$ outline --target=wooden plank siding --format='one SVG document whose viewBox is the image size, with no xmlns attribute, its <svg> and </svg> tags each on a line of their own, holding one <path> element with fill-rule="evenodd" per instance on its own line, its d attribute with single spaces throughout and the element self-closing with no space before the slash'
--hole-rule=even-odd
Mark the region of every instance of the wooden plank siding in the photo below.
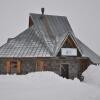
<svg viewBox="0 0 100 100">
<path fill-rule="evenodd" d="M 18 71 L 16 71 L 18 75 L 19 74 L 21 73 L 21 61 L 19 60 L 17 60 L 17 66 L 16 70 Z"/>
<path fill-rule="evenodd" d="M 7 60 L 6 62 L 5 71 L 6 73 L 10 73 L 11 71 L 10 60 Z"/>
<path fill-rule="evenodd" d="M 74 42 L 70 36 L 68 36 L 68 39 L 66 41 L 67 46 L 70 48 L 77 48 L 77 47 Z M 81 55 L 78 49 L 77 50 L 77 55 L 78 57 L 81 56 Z"/>
<path fill-rule="evenodd" d="M 36 62 L 36 71 L 44 71 L 44 61 L 41 59 L 37 59 Z"/>
<path fill-rule="evenodd" d="M 89 59 L 81 59 L 80 62 L 80 72 L 83 73 L 88 67 L 91 63 Z"/>
<path fill-rule="evenodd" d="M 61 65 L 64 64 L 68 64 L 69 66 L 68 70 L 69 74 L 69 78 L 72 79 L 74 79 L 74 77 L 79 77 L 79 75 L 81 75 L 83 71 L 85 71 L 87 68 L 91 63 L 89 59 L 85 57 L 54 57 L 50 58 L 46 57 L 48 58 L 44 57 L 46 58 L 26 58 L 16 59 L 18 58 L 14 59 L 16 58 L 2 59 L 1 62 L 2 60 L 1 64 L 2 63 L 0 67 L 2 68 L 0 72 L 1 72 L 2 75 L 5 70 L 5 74 L 15 74 L 13 73 L 20 74 L 26 74 L 30 72 L 41 71 L 51 71 L 56 73 L 60 75 L 61 74 L 60 69 Z M 16 67 L 13 67 L 12 61 L 14 61 L 14 65 L 15 63 L 16 65 Z M 3 67 L 3 65 L 5 62 L 5 67 Z M 15 61 L 17 62 L 16 64 Z"/>
<path fill-rule="evenodd" d="M 5 63 L 5 73 L 9 73 L 10 74 L 14 73 L 13 71 L 15 68 L 15 72 L 16 74 L 20 74 L 21 72 L 21 61 L 19 60 L 12 59 L 9 59 L 5 60 L 6 65 Z M 14 65 L 14 63 L 15 63 L 15 64 Z"/>
</svg>

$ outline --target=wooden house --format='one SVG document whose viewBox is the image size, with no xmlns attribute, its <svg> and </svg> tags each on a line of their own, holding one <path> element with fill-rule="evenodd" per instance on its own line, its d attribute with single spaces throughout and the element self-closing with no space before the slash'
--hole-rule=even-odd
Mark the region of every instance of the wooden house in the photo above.
<svg viewBox="0 0 100 100">
<path fill-rule="evenodd" d="M 7 73 L 11 74 L 15 73 L 20 74 L 25 74 L 30 72 L 41 71 L 52 71 L 64 77 L 72 79 L 76 77 L 80 78 L 83 71 L 87 69 L 87 67 L 91 64 L 100 64 L 100 57 L 96 54 L 83 43 L 76 37 L 69 23 L 67 18 L 65 16 L 45 15 L 43 9 L 42 10 L 42 14 L 39 14 L 31 13 L 29 17 L 29 27 L 24 31 L 14 38 L 9 38 L 7 42 L 2 46 L 0 48 L 0 73 L 3 74 L 7 74 Z"/>
</svg>

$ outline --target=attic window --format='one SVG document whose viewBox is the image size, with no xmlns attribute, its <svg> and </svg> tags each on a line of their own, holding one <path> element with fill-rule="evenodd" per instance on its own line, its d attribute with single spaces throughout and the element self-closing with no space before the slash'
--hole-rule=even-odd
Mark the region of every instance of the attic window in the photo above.
<svg viewBox="0 0 100 100">
<path fill-rule="evenodd" d="M 64 50 L 63 52 L 61 48 L 59 52 L 58 51 L 58 56 L 76 56 L 80 57 L 81 55 L 81 54 L 78 49 L 72 37 L 71 36 L 67 36 L 69 37 L 65 40 L 63 46 L 62 44 L 62 48 L 67 48 L 65 49 Z M 69 51 L 68 49 L 69 47 Z M 66 52 L 66 53 L 65 54 L 65 52 Z"/>
<path fill-rule="evenodd" d="M 77 48 L 61 48 L 61 55 L 64 56 L 77 56 Z"/>
</svg>

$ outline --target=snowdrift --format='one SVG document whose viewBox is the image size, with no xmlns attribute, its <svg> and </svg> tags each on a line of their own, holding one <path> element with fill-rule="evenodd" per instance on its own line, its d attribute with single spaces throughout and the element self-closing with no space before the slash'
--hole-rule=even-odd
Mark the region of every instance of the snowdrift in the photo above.
<svg viewBox="0 0 100 100">
<path fill-rule="evenodd" d="M 25 75 L 0 75 L 0 100 L 100 100 L 100 90 L 99 83 L 97 88 L 96 84 L 94 85 L 89 84 L 94 82 L 98 83 L 100 82 L 95 80 L 98 79 L 100 75 L 99 71 L 100 69 L 100 67 L 94 67 L 92 66 L 87 69 L 83 74 L 85 78 L 85 81 L 83 82 L 81 82 L 77 79 L 72 80 L 63 78 L 56 74 L 52 72 L 36 72 Z"/>
<path fill-rule="evenodd" d="M 84 72 L 83 73 L 84 78 L 84 82 L 90 84 L 95 85 L 100 87 L 100 66 L 90 65 L 86 71 Z"/>
</svg>

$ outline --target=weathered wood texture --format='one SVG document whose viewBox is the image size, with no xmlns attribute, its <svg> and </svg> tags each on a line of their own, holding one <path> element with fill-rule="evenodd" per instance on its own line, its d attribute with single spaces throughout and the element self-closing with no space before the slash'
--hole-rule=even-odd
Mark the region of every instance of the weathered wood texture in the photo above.
<svg viewBox="0 0 100 100">
<path fill-rule="evenodd" d="M 29 17 L 29 26 L 30 28 L 33 24 L 33 22 L 30 16 Z"/>
<path fill-rule="evenodd" d="M 55 58 L 25 58 L 17 59 L 17 63 L 16 72 L 18 75 L 19 73 L 24 74 L 31 72 L 38 71 L 52 71 L 60 75 L 61 74 L 60 69 L 60 68 L 62 65 L 63 64 L 68 64 L 69 66 L 68 70 L 69 76 L 69 78 L 73 79 L 75 77 L 79 77 L 80 74 L 87 68 L 90 63 L 88 59 L 82 59 L 81 57 L 81 59 L 77 57 L 63 57 L 61 58 L 57 57 Z M 1 74 L 6 73 L 10 73 L 11 70 L 14 70 L 10 68 L 12 67 L 8 67 L 12 65 L 10 65 L 10 59 L 0 59 L 0 72 Z"/>
<path fill-rule="evenodd" d="M 80 62 L 80 72 L 83 73 L 88 67 L 91 63 L 89 59 L 81 59 Z"/>
<path fill-rule="evenodd" d="M 76 48 L 77 50 L 77 57 L 81 57 L 81 53 L 80 52 L 75 44 L 75 40 L 74 42 L 70 36 L 68 36 L 68 38 L 63 41 L 64 43 L 62 46 L 62 48 Z M 61 50 L 59 51 L 57 56 L 61 56 Z"/>
</svg>

